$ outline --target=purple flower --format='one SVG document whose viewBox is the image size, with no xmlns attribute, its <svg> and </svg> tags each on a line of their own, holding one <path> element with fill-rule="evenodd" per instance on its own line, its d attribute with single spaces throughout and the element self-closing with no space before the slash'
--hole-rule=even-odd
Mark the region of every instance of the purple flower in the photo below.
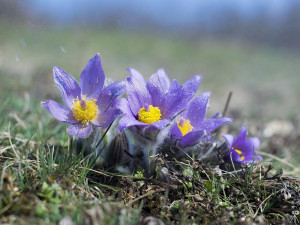
<svg viewBox="0 0 300 225">
<path fill-rule="evenodd" d="M 146 82 L 140 73 L 133 69 L 129 69 L 131 76 L 126 79 L 126 84 L 127 98 L 122 98 L 116 101 L 115 107 L 119 108 L 124 114 L 119 123 L 119 130 L 122 131 L 128 127 L 135 126 L 143 128 L 156 129 L 160 130 L 165 128 L 175 114 L 183 110 L 186 106 L 187 102 L 191 100 L 194 95 L 197 91 L 201 80 L 201 76 L 197 75 L 187 81 L 183 85 L 179 85 L 176 80 L 170 81 L 166 73 L 161 69 L 151 76 L 148 82 Z"/>
<path fill-rule="evenodd" d="M 124 82 L 116 82 L 111 84 L 104 88 L 103 88 L 105 77 L 99 54 L 96 54 L 88 63 L 81 73 L 80 80 L 80 85 L 68 74 L 62 69 L 58 67 L 53 68 L 54 81 L 60 90 L 62 94 L 66 107 L 63 106 L 52 100 L 46 102 L 42 102 L 43 107 L 56 119 L 64 123 L 68 123 L 72 125 L 68 128 L 68 133 L 77 137 L 84 138 L 90 135 L 92 131 L 92 125 L 103 127 L 109 126 L 115 118 L 122 113 L 117 109 L 112 108 L 111 106 L 117 97 L 124 92 L 125 87 Z"/>
<path fill-rule="evenodd" d="M 205 119 L 206 111 L 208 107 L 208 103 L 210 95 L 210 92 L 205 92 L 196 97 L 195 99 L 190 102 L 187 108 L 183 113 L 178 116 L 176 123 L 175 122 L 171 129 L 171 134 L 172 138 L 176 139 L 180 139 L 179 143 L 183 146 L 193 145 L 199 142 L 200 139 L 206 135 L 207 135 L 217 128 L 224 124 L 233 121 L 229 118 L 222 118 L 218 119 L 214 117 L 209 119 Z"/>
<path fill-rule="evenodd" d="M 223 136 L 226 140 L 230 148 L 228 155 L 225 157 L 226 161 L 231 162 L 231 158 L 234 163 L 252 163 L 254 158 L 254 162 L 258 160 L 263 160 L 261 156 L 255 153 L 259 146 L 260 142 L 260 140 L 256 137 L 246 139 L 247 134 L 247 130 L 245 126 L 243 125 L 239 134 L 236 139 L 233 135 L 228 134 L 224 134 Z"/>
</svg>

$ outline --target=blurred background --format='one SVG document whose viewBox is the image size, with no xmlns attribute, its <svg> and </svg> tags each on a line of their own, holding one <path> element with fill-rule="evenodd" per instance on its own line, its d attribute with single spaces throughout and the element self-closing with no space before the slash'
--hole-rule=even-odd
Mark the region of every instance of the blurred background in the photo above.
<svg viewBox="0 0 300 225">
<path fill-rule="evenodd" d="M 52 71 L 53 66 L 59 66 L 78 79 L 81 72 L 90 58 L 99 52 L 101 56 L 106 77 L 116 80 L 124 80 L 128 75 L 127 68 L 132 67 L 137 69 L 147 78 L 159 68 L 164 68 L 171 79 L 176 79 L 181 83 L 196 74 L 202 74 L 203 78 L 199 92 L 211 91 L 209 115 L 223 111 L 229 91 L 234 92 L 226 115 L 235 119 L 231 126 L 225 126 L 223 132 L 237 134 L 240 126 L 245 122 L 251 136 L 257 136 L 262 140 L 260 150 L 266 164 L 272 160 L 274 167 L 287 169 L 287 174 L 300 174 L 300 160 L 300 87 L 300 0 L 163 0 L 112 0 L 108 1 L 88 0 L 0 0 L 0 129 L 4 132 L 10 129 L 10 124 L 19 136 L 35 138 L 37 124 L 48 141 L 54 144 L 58 136 L 65 134 L 65 127 L 55 120 L 41 108 L 40 102 L 51 99 L 62 102 L 59 92 L 54 85 Z"/>
<path fill-rule="evenodd" d="M 242 114 L 243 117 L 264 120 L 297 117 L 300 109 L 300 0 L 209 0 L 167 0 L 163 1 L 153 0 L 114 0 L 108 1 L 86 0 L 0 0 L 0 73 L 2 90 L 16 90 L 19 95 L 25 91 L 39 101 L 58 97 L 58 93 L 53 84 L 52 67 L 59 66 L 77 78 L 89 59 L 96 53 L 100 53 L 106 76 L 115 80 L 124 79 L 128 74 L 125 68 L 134 67 L 147 78 L 159 68 L 164 68 L 171 79 L 175 78 L 181 83 L 196 74 L 202 74 L 203 78 L 200 91 L 212 90 L 210 114 L 223 110 L 229 92 L 234 91 L 229 109 L 233 117 Z"/>
</svg>

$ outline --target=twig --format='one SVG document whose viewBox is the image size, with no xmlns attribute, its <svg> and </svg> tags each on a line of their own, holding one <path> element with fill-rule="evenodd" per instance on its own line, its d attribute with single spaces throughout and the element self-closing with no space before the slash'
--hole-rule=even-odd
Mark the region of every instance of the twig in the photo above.
<svg viewBox="0 0 300 225">
<path fill-rule="evenodd" d="M 222 115 L 224 117 L 226 113 L 231 99 L 232 95 L 232 91 L 230 91 L 225 105 Z"/>
<path fill-rule="evenodd" d="M 38 121 L 37 114 L 35 114 L 35 120 L 37 128 L 38 138 L 41 144 L 42 144 L 42 142 L 39 126 Z M 40 151 L 40 147 L 38 146 L 37 145 L 36 152 L 36 159 L 38 168 L 40 168 L 40 163 L 39 161 L 40 153 L 39 149 Z"/>
<path fill-rule="evenodd" d="M 10 138 L 10 134 L 7 132 L 1 131 L 0 134 L 0 139 L 8 139 Z M 15 140 L 19 142 L 26 143 L 29 141 L 25 139 L 23 139 L 21 138 L 16 135 L 16 136 L 11 139 Z M 30 139 L 29 143 L 34 144 L 36 144 L 36 142 L 31 140 Z"/>
<path fill-rule="evenodd" d="M 24 106 L 22 112 L 22 114 L 26 114 L 29 110 L 30 106 L 30 96 L 28 92 L 26 91 L 24 94 Z"/>
<path fill-rule="evenodd" d="M 102 172 L 95 170 L 84 167 L 78 167 L 81 169 L 87 169 L 89 171 L 102 175 L 110 177 L 111 177 L 113 176 L 105 173 L 103 173 Z"/>
<path fill-rule="evenodd" d="M 22 120 L 20 118 L 17 114 L 17 113 L 14 112 L 12 115 L 12 117 L 16 120 L 17 124 L 19 124 L 23 129 L 27 129 L 27 127 L 26 123 Z"/>
<path fill-rule="evenodd" d="M 15 201 L 13 202 L 12 202 L 7 205 L 0 210 L 0 216 L 1 216 L 12 207 Z"/>
<path fill-rule="evenodd" d="M 276 191 L 278 192 L 273 193 L 263 200 L 258 207 L 258 208 L 255 213 L 254 216 L 255 219 L 257 215 L 259 211 L 259 210 L 265 202 L 275 194 L 276 194 L 280 191 Z"/>
<path fill-rule="evenodd" d="M 0 155 L 0 158 L 13 160 L 17 160 L 16 159 L 11 157 L 7 157 Z M 26 159 L 28 160 L 22 160 L 24 159 L 21 160 L 20 158 L 20 161 L 14 161 L 16 162 L 20 162 L 24 161 L 29 162 L 36 162 L 36 160 L 30 160 Z"/>
<path fill-rule="evenodd" d="M 8 147 L 5 147 L 1 149 L 0 150 L 0 154 L 2 154 L 7 150 L 13 148 L 10 146 L 6 146 Z"/>
<path fill-rule="evenodd" d="M 9 141 L 9 142 L 14 153 L 17 159 L 19 160 L 20 158 L 16 151 L 16 149 L 15 149 L 13 144 L 12 144 L 10 132 L 10 121 L 8 125 L 8 129 L 9 137 L 8 135 Z"/>
<path fill-rule="evenodd" d="M 153 194 L 154 193 L 167 191 L 164 189 L 158 189 L 156 190 L 151 190 L 144 194 L 140 196 L 139 197 L 132 200 L 127 203 L 126 206 L 129 206 L 138 201 L 141 199 L 142 199 L 148 196 L 149 195 Z"/>
<path fill-rule="evenodd" d="M 224 107 L 224 109 L 222 113 L 221 117 L 225 117 L 225 115 L 228 109 L 232 94 L 232 91 L 230 91 L 228 96 L 227 99 L 226 103 Z M 216 136 L 219 136 L 222 126 L 218 128 L 214 131 L 214 132 Z M 219 118 L 220 116 L 221 115 L 216 114 L 217 115 L 218 115 Z"/>
</svg>

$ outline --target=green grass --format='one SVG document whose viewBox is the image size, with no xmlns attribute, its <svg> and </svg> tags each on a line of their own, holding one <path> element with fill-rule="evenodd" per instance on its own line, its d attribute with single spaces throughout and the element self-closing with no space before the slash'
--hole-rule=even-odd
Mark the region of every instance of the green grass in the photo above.
<svg viewBox="0 0 300 225">
<path fill-rule="evenodd" d="M 290 209 L 293 199 L 285 203 L 279 190 L 283 189 L 285 184 L 290 182 L 290 188 L 296 188 L 300 181 L 286 177 L 280 182 L 275 179 L 268 179 L 261 166 L 253 166 L 244 169 L 244 175 L 240 174 L 239 170 L 230 172 L 223 171 L 221 175 L 211 168 L 193 160 L 177 161 L 170 161 L 181 173 L 177 174 L 173 171 L 177 181 L 169 184 L 145 178 L 139 173 L 133 176 L 125 176 L 109 173 L 105 171 L 92 169 L 91 161 L 81 154 L 77 154 L 71 139 L 67 136 L 65 126 L 49 119 L 48 115 L 44 113 L 40 107 L 35 107 L 35 103 L 31 102 L 28 107 L 32 112 L 21 114 L 19 119 L 29 125 L 25 129 L 11 117 L 7 116 L 1 124 L 2 129 L 0 133 L 2 154 L 0 155 L 1 165 L 0 189 L 3 193 L 0 199 L 0 221 L 4 223 L 27 224 L 55 224 L 64 219 L 69 218 L 76 224 L 87 224 L 93 219 L 101 218 L 102 224 L 137 224 L 147 216 L 152 215 L 167 223 L 188 224 L 209 223 L 219 218 L 227 223 L 236 224 L 243 216 L 248 221 L 257 221 L 257 216 L 262 215 L 271 223 L 276 223 L 284 221 L 281 214 L 273 210 L 281 207 L 281 203 Z M 16 104 L 18 96 L 6 101 L 6 107 L 1 109 L 0 114 L 4 116 L 4 112 L 8 107 L 11 112 L 17 112 L 25 107 L 26 100 Z M 294 193 L 292 199 L 297 197 Z"/>
<path fill-rule="evenodd" d="M 126 67 L 135 67 L 148 77 L 160 67 L 164 67 L 171 78 L 175 78 L 182 82 L 194 74 L 203 73 L 203 81 L 201 91 L 212 90 L 212 113 L 222 110 L 229 90 L 235 91 L 230 107 L 241 110 L 246 119 L 251 118 L 248 124 L 255 126 L 262 121 L 274 119 L 276 114 L 285 119 L 297 115 L 299 108 L 298 98 L 300 94 L 298 87 L 300 69 L 298 65 L 300 55 L 286 51 L 241 43 L 233 40 L 183 39 L 169 35 L 161 36 L 148 33 L 135 33 L 123 31 L 88 29 L 58 29 L 52 28 L 9 26 L 1 23 L 1 30 L 7 31 L 0 35 L 0 94 L 1 98 L 0 113 L 0 223 L 17 224 L 56 224 L 64 218 L 69 218 L 76 224 L 87 224 L 94 219 L 101 217 L 102 224 L 138 224 L 148 216 L 155 216 L 166 223 L 191 224 L 218 222 L 238 223 L 243 218 L 250 223 L 263 216 L 268 223 L 283 223 L 284 209 L 288 209 L 299 196 L 291 191 L 299 192 L 299 179 L 290 177 L 272 177 L 277 169 L 283 168 L 292 175 L 300 176 L 299 171 L 291 167 L 300 161 L 297 142 L 281 147 L 294 151 L 293 156 L 294 161 L 280 160 L 272 155 L 264 156 L 265 161 L 261 165 L 244 168 L 244 175 L 236 171 L 218 173 L 215 169 L 191 160 L 172 162 L 181 173 L 174 173 L 176 182 L 168 184 L 144 177 L 141 172 L 131 176 L 110 173 L 93 167 L 93 157 L 86 157 L 76 153 L 74 142 L 66 133 L 66 125 L 57 122 L 41 108 L 40 102 L 49 99 L 61 100 L 57 89 L 53 86 L 52 67 L 58 65 L 77 78 L 88 60 L 97 52 L 101 53 L 104 68 L 107 76 L 116 79 L 123 79 L 127 76 Z M 269 153 L 268 139 L 263 139 L 261 152 Z M 292 199 L 285 200 L 280 190 L 284 189 L 292 193 Z M 270 163 L 275 166 L 275 170 L 265 173 Z M 263 110 L 258 115 L 256 110 Z M 290 185 L 287 189 L 285 183 Z"/>
</svg>

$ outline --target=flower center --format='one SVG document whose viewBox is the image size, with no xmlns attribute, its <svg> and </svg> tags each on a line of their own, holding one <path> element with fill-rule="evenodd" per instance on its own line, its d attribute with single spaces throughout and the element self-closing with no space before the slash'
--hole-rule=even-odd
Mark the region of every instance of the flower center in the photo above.
<svg viewBox="0 0 300 225">
<path fill-rule="evenodd" d="M 246 158 L 242 155 L 242 151 L 234 148 L 232 146 L 232 149 L 238 153 L 242 161 L 243 160 Z"/>
<path fill-rule="evenodd" d="M 184 136 L 193 130 L 194 127 L 191 125 L 190 120 L 182 118 L 178 121 L 177 122 L 178 128 L 179 128 L 182 134 L 182 136 Z"/>
<path fill-rule="evenodd" d="M 95 119 L 97 115 L 98 111 L 98 107 L 95 102 L 96 102 L 96 99 L 88 99 L 88 101 L 84 95 L 81 101 L 80 99 L 79 101 L 78 97 L 72 101 L 72 108 L 73 114 L 76 120 L 83 122 L 81 123 L 86 123 L 90 121 Z"/>
<path fill-rule="evenodd" d="M 146 110 L 145 107 L 141 108 L 138 113 L 138 120 L 141 122 L 148 124 L 150 124 L 160 120 L 161 118 L 161 112 L 159 108 L 160 107 L 154 107 L 151 105 L 147 107 L 146 106 Z"/>
</svg>

